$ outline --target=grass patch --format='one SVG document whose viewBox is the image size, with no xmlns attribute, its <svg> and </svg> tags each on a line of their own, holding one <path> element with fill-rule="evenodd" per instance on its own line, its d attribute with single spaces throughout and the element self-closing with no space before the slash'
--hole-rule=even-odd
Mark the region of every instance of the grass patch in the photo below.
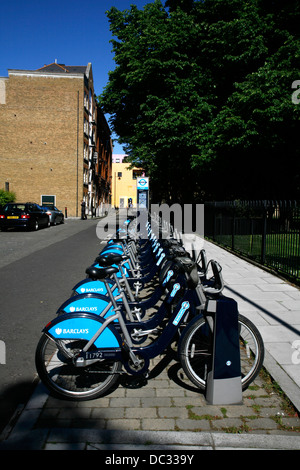
<svg viewBox="0 0 300 470">
<path fill-rule="evenodd" d="M 278 383 L 277 383 L 263 367 L 260 372 L 260 376 L 261 376 L 264 382 L 263 386 L 268 395 L 274 394 L 278 395 L 281 399 L 281 407 L 286 416 L 299 417 L 299 414 L 295 408 L 292 403 L 282 390 Z"/>
<path fill-rule="evenodd" d="M 186 407 L 188 411 L 188 418 L 194 420 L 207 420 L 209 421 L 223 419 L 219 416 L 215 416 L 207 414 L 199 415 L 198 415 L 192 411 L 193 406 L 191 405 L 187 405 Z"/>
</svg>

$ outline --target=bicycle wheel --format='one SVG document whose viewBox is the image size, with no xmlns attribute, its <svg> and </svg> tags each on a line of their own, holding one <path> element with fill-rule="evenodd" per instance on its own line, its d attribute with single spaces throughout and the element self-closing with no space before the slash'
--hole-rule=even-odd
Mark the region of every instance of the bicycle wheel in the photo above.
<svg viewBox="0 0 300 470">
<path fill-rule="evenodd" d="M 117 381 L 119 377 L 122 365 L 120 361 L 98 361 L 86 367 L 76 367 L 73 363 L 73 359 L 83 348 L 86 343 L 84 340 L 60 340 L 58 344 L 44 334 L 39 341 L 36 351 L 36 367 L 40 378 L 47 388 L 53 393 L 61 398 L 68 398 L 78 400 L 87 400 L 99 397 L 105 394 Z"/>
<path fill-rule="evenodd" d="M 180 360 L 184 371 L 189 379 L 201 390 L 205 390 L 207 374 L 211 369 L 213 337 L 208 324 L 202 316 L 194 323 L 188 327 L 184 335 L 180 348 Z M 238 317 L 240 340 L 240 355 L 242 380 L 242 390 L 246 389 L 258 374 L 262 366 L 264 357 L 264 345 L 260 333 L 252 322 L 244 316 L 240 315 Z"/>
</svg>

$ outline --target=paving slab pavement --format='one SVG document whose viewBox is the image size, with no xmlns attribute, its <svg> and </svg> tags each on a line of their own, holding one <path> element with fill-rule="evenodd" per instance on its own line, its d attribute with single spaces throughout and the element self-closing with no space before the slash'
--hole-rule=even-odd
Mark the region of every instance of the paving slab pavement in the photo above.
<svg viewBox="0 0 300 470">
<path fill-rule="evenodd" d="M 158 358 L 153 364 L 152 378 L 142 383 L 123 381 L 115 391 L 102 398 L 85 402 L 72 402 L 54 399 L 40 383 L 26 406 L 20 410 L 14 422 L 3 433 L 0 449 L 87 450 L 179 450 L 184 451 L 233 449 L 300 450 L 300 421 L 298 413 L 300 409 L 300 366 L 295 341 L 299 341 L 300 323 L 300 292 L 298 288 L 207 241 L 202 241 L 209 259 L 216 259 L 222 265 L 225 284 L 224 294 L 237 299 L 240 312 L 254 322 L 263 336 L 266 352 L 264 366 L 290 401 L 291 406 L 280 391 L 273 387 L 265 374 L 260 375 L 243 394 L 243 402 L 239 405 L 209 405 L 202 394 L 188 381 L 170 351 L 165 357 Z"/>
<path fill-rule="evenodd" d="M 220 262 L 225 283 L 224 295 L 234 298 L 238 303 L 239 312 L 251 320 L 258 328 L 262 336 L 265 347 L 265 358 L 264 365 L 280 385 L 297 409 L 300 410 L 300 396 L 299 392 L 300 382 L 300 289 L 281 278 L 213 244 L 206 241 L 204 243 L 208 254 Z"/>
</svg>

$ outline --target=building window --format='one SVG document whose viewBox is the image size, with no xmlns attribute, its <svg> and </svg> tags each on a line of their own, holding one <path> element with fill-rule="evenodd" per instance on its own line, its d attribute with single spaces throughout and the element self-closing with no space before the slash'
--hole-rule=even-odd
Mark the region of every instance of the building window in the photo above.
<svg viewBox="0 0 300 470">
<path fill-rule="evenodd" d="M 41 198 L 41 205 L 44 206 L 48 206 L 55 207 L 56 203 L 56 196 L 54 195 L 42 195 Z"/>
<path fill-rule="evenodd" d="M 88 137 L 89 133 L 89 126 L 88 122 L 86 118 L 84 118 L 84 132 Z"/>
<path fill-rule="evenodd" d="M 133 170 L 132 175 L 132 179 L 136 180 L 137 178 L 142 176 L 144 174 L 144 170 Z"/>
<path fill-rule="evenodd" d="M 88 183 L 88 171 L 85 167 L 83 173 L 84 186 L 85 185 L 89 184 Z"/>
</svg>

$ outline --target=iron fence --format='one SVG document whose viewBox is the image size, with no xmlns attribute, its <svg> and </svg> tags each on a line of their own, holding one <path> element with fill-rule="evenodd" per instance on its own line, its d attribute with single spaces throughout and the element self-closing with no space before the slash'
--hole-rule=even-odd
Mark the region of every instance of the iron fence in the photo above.
<svg viewBox="0 0 300 470">
<path fill-rule="evenodd" d="M 205 202 L 205 236 L 210 239 L 244 256 L 272 269 L 298 283 L 300 282 L 300 204 L 296 201 L 225 201 L 221 202 Z"/>
</svg>

